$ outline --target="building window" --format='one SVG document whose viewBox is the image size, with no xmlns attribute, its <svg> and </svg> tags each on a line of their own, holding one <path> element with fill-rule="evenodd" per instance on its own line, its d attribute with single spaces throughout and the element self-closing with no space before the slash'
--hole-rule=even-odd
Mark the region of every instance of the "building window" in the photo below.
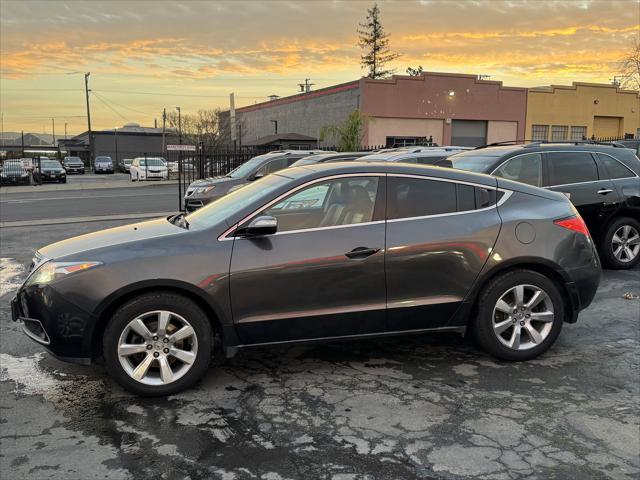
<svg viewBox="0 0 640 480">
<path fill-rule="evenodd" d="M 564 125 L 553 125 L 551 132 L 551 141 L 566 141 L 568 136 L 568 126 Z"/>
<path fill-rule="evenodd" d="M 532 135 L 531 137 L 532 141 L 548 141 L 549 125 L 532 125 Z"/>
<path fill-rule="evenodd" d="M 570 140 L 574 141 L 578 141 L 586 139 L 587 131 L 587 127 L 585 126 L 571 126 L 570 135 Z"/>
<path fill-rule="evenodd" d="M 431 140 L 424 137 L 403 137 L 394 136 L 390 137 L 386 137 L 386 147 L 389 148 L 403 147 L 408 146 L 429 144 Z"/>
</svg>

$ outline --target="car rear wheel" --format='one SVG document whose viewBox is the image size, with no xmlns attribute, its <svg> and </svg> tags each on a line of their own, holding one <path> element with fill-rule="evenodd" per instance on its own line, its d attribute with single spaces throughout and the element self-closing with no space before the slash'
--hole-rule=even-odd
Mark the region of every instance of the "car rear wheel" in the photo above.
<svg viewBox="0 0 640 480">
<path fill-rule="evenodd" d="M 612 222 L 605 231 L 600 249 L 603 262 L 607 267 L 614 269 L 628 269 L 634 267 L 640 260 L 640 221 L 629 217 L 622 217 Z"/>
<path fill-rule="evenodd" d="M 173 293 L 160 292 L 142 295 L 126 303 L 115 312 L 105 331 L 103 339 L 103 351 L 108 370 L 119 384 L 131 392 L 143 396 L 159 396 L 173 394 L 193 386 L 205 373 L 210 363 L 213 339 L 211 327 L 206 315 L 194 302 L 187 298 Z"/>
<path fill-rule="evenodd" d="M 537 272 L 526 270 L 517 270 L 502 275 L 492 280 L 482 292 L 478 304 L 478 315 L 472 326 L 475 337 L 482 348 L 492 355 L 503 360 L 520 361 L 532 359 L 546 351 L 556 340 L 562 328 L 564 316 L 564 307 L 561 294 L 554 281 Z"/>
</svg>

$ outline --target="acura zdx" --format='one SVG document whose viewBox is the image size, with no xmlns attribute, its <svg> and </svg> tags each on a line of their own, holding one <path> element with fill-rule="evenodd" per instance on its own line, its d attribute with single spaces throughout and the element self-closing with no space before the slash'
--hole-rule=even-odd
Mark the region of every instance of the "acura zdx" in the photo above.
<svg viewBox="0 0 640 480">
<path fill-rule="evenodd" d="M 585 223 L 565 195 L 510 180 L 454 169 L 396 163 L 346 162 L 309 165 L 280 170 L 231 193 L 190 214 L 182 214 L 88 234 L 46 246 L 37 252 L 28 276 L 12 302 L 12 315 L 27 335 L 63 360 L 88 364 L 103 356 L 109 373 L 127 389 L 141 395 L 168 395 L 190 387 L 207 371 L 213 352 L 214 338 L 219 339 L 225 356 L 233 356 L 239 349 L 266 344 L 407 334 L 430 331 L 469 332 L 486 351 L 503 360 L 520 361 L 538 357 L 555 342 L 565 322 L 576 322 L 579 312 L 590 304 L 597 289 L 601 272 L 599 259 Z"/>
</svg>

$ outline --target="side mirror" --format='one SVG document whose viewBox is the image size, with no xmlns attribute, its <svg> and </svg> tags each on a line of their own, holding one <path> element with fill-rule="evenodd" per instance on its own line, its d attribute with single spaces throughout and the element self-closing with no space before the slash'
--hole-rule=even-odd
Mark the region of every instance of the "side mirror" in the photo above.
<svg viewBox="0 0 640 480">
<path fill-rule="evenodd" d="M 265 175 L 265 173 L 263 172 L 258 172 L 254 174 L 252 178 L 251 176 L 251 181 L 254 181 L 264 177 Z"/>
<path fill-rule="evenodd" d="M 244 237 L 255 237 L 275 234 L 277 231 L 277 219 L 271 216 L 259 216 L 251 221 L 248 226 L 241 228 L 236 231 L 235 236 Z"/>
</svg>

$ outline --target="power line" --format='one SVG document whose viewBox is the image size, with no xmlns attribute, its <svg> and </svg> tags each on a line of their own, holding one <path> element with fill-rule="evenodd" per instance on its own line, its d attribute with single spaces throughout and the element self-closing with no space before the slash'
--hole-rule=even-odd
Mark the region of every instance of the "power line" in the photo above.
<svg viewBox="0 0 640 480">
<path fill-rule="evenodd" d="M 38 118 L 44 119 L 57 118 L 61 119 L 68 118 L 86 118 L 86 115 L 53 115 L 55 116 L 49 115 L 39 115 L 28 114 L 24 115 L 8 115 L 10 116 L 5 115 L 4 118 L 29 118 L 40 119 Z"/>
<path fill-rule="evenodd" d="M 41 91 L 45 92 L 52 91 L 84 91 L 84 89 L 59 88 L 4 88 L 1 90 L 6 91 Z"/>
<path fill-rule="evenodd" d="M 111 110 L 126 121 L 126 122 L 130 122 L 130 120 L 119 112 L 113 107 L 106 102 L 108 101 L 103 100 L 102 97 L 92 90 L 91 92 L 94 96 L 96 98 L 108 108 Z"/>
<path fill-rule="evenodd" d="M 101 92 L 125 94 L 142 95 L 166 96 L 179 97 L 209 98 L 223 98 L 227 99 L 229 95 L 217 95 L 195 94 L 180 94 L 160 92 L 127 91 L 123 90 L 97 90 Z M 243 97 L 237 97 L 235 98 L 253 99 L 268 98 L 264 96 L 245 96 Z"/>
<path fill-rule="evenodd" d="M 152 116 L 153 114 L 139 110 L 136 109 L 122 104 L 114 101 L 104 96 L 102 96 L 103 99 L 108 101 L 113 104 L 131 111 L 145 115 L 150 115 Z M 93 92 L 94 92 L 95 95 L 95 89 Z"/>
</svg>

